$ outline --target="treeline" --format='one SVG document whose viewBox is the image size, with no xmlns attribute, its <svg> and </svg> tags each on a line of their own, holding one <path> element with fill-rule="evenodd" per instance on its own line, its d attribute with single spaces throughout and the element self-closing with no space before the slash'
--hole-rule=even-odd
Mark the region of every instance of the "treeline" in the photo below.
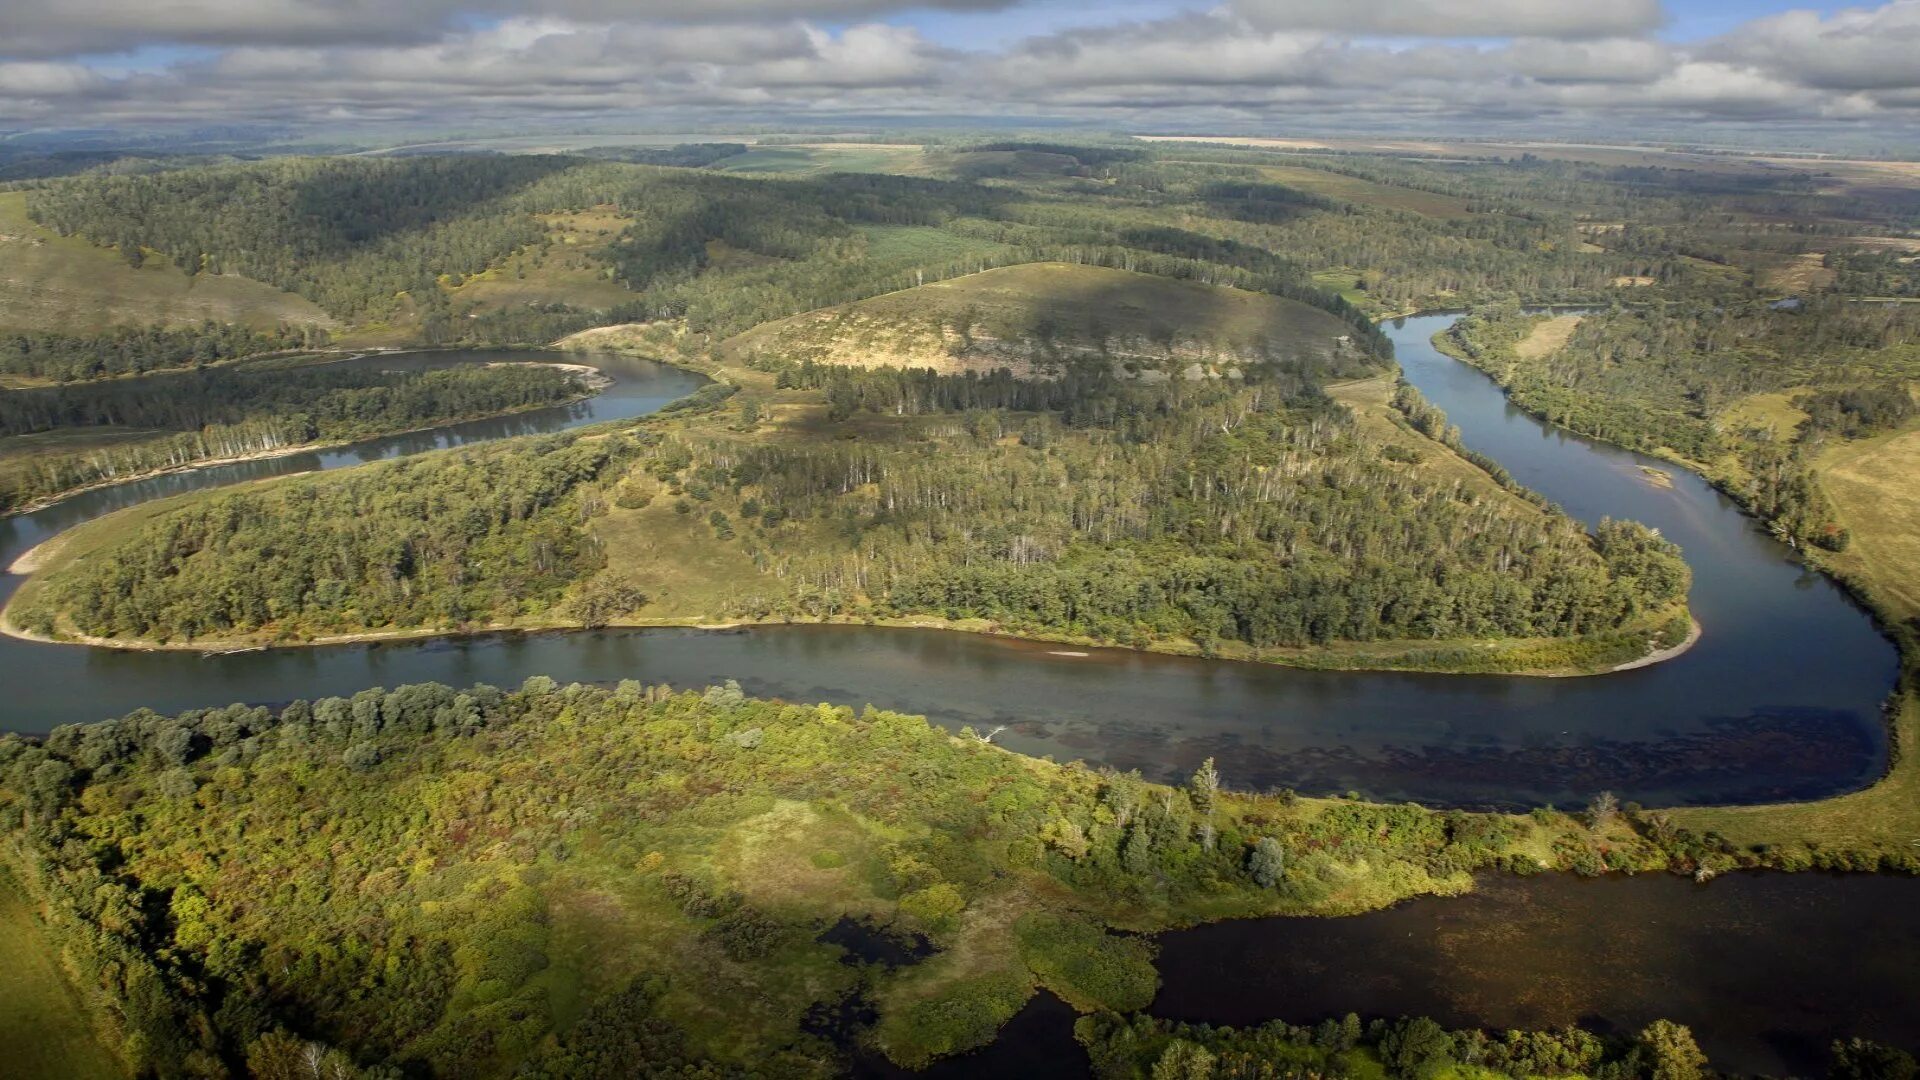
<svg viewBox="0 0 1920 1080">
<path fill-rule="evenodd" d="M 42 740 L 0 734 L 0 855 L 48 913 L 47 931 L 137 1076 L 312 1076 L 287 1065 L 309 1056 L 332 1076 L 825 1076 L 840 1071 L 839 1049 L 803 1028 L 803 1018 L 870 996 L 881 1014 L 870 1039 L 909 1067 L 987 1042 L 1039 984 L 1090 1011 L 1131 1012 L 1150 1002 L 1156 980 L 1143 939 L 1106 933 L 1098 911 L 1150 928 L 1231 914 L 1314 913 L 1463 885 L 1474 870 L 1539 866 L 1537 851 L 1588 870 L 1734 865 L 1732 853 L 1646 816 L 1608 814 L 1586 823 L 1546 810 L 1527 818 L 1230 794 L 1210 761 L 1178 788 L 1020 757 L 897 713 L 749 700 L 733 685 L 681 693 L 631 682 L 593 688 L 534 676 L 517 690 L 419 684 L 269 708 L 242 705 L 59 727 Z M 886 933 L 923 936 L 940 950 L 995 934 L 965 978 L 931 981 L 913 969 L 856 968 L 819 934 L 843 914 L 878 916 Z M 1157 1029 L 1093 1039 L 1096 1061 L 1152 1052 Z M 791 900 L 790 875 L 828 876 L 836 889 Z M 752 860 L 712 857 L 753 843 Z"/>
<path fill-rule="evenodd" d="M 1706 1080 L 1714 1074 L 1688 1027 L 1657 1019 L 1633 1035 L 1605 1037 L 1576 1026 L 1546 1031 L 1448 1030 L 1429 1018 L 1376 1019 L 1365 1024 L 1354 1014 L 1305 1027 L 1277 1021 L 1246 1029 L 1189 1024 L 1141 1015 L 1126 1017 L 1105 1013 L 1081 1017 L 1075 1024 L 1075 1037 L 1088 1052 L 1096 1080 L 1300 1080 L 1377 1075 L 1408 1080 L 1459 1073 L 1493 1077 L 1586 1077 L 1595 1080 Z M 1835 1044 L 1835 1080 L 1865 1080 L 1856 1067 L 1913 1060 L 1898 1049 L 1857 1040 Z"/>
<path fill-rule="evenodd" d="M 331 366 L 255 372 L 224 369 L 0 394 L 0 436 L 101 426 L 157 430 L 149 437 L 74 451 L 29 451 L 0 473 L 0 513 L 85 485 L 211 460 L 233 458 L 315 444 L 349 442 L 456 421 L 563 403 L 585 394 L 586 386 L 568 371 L 537 365 L 501 365 L 406 372 Z"/>
<path fill-rule="evenodd" d="M 388 627 L 450 626 L 549 609 L 566 586 L 602 564 L 600 553 L 579 524 L 605 504 L 582 496 L 581 488 L 633 453 L 630 443 L 616 438 L 585 440 L 563 435 L 407 459 L 193 501 L 144 525 L 126 542 L 59 575 L 14 614 L 22 626 L 44 633 L 69 625 L 88 635 L 173 641 L 247 633 L 270 625 L 283 637 L 360 632 Z"/>
<path fill-rule="evenodd" d="M 1449 332 L 1450 350 L 1494 375 L 1521 406 L 1569 429 L 1641 450 L 1670 453 L 1706 467 L 1788 540 L 1841 548 L 1847 542 L 1811 475 L 1811 459 L 1827 438 L 1862 438 L 1906 423 L 1917 411 L 1909 386 L 1920 377 L 1920 313 L 1897 305 L 1854 304 L 1833 297 L 1780 306 L 1760 300 L 1659 304 L 1613 309 L 1584 317 L 1562 349 L 1524 359 L 1514 348 L 1536 322 L 1511 303 L 1478 308 Z M 1783 430 L 1744 419 L 1740 407 L 1749 397 L 1779 393 L 1806 416 Z"/>
<path fill-rule="evenodd" d="M 322 328 L 282 326 L 270 333 L 209 321 L 193 328 L 123 327 L 93 334 L 12 331 L 0 333 L 0 372 L 63 383 L 103 377 L 206 365 L 272 351 L 315 348 L 327 345 L 328 335 Z"/>
</svg>

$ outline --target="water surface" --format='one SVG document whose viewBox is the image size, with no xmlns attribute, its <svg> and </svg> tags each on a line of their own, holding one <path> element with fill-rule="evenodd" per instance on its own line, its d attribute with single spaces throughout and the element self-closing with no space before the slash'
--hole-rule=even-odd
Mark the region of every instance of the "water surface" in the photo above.
<svg viewBox="0 0 1920 1080">
<path fill-rule="evenodd" d="M 595 631 L 274 650 L 209 658 L 0 641 L 0 677 L 10 686 L 0 725 L 32 731 L 146 707 L 167 710 L 239 701 L 272 702 L 424 680 L 512 685 L 535 673 L 584 682 L 633 678 L 686 686 L 735 677 L 752 694 L 922 712 L 947 725 L 1008 726 L 996 741 L 1022 752 L 1105 763 L 1162 778 L 1185 776 L 1206 756 L 1217 757 L 1229 783 L 1472 806 L 1583 802 L 1601 789 L 1652 805 L 1813 798 L 1865 786 L 1885 768 L 1886 735 L 1878 709 L 1897 675 L 1894 649 L 1834 585 L 1794 564 L 1789 554 L 1699 478 L 1676 470 L 1670 490 L 1648 484 L 1637 456 L 1570 436 L 1519 413 L 1486 377 L 1434 351 L 1427 339 L 1453 316 L 1425 316 L 1388 326 L 1409 379 L 1449 412 L 1466 439 L 1587 522 L 1608 515 L 1646 520 L 1682 545 L 1697 577 L 1692 602 L 1708 631 L 1685 657 L 1646 669 L 1596 678 L 1560 679 L 1308 671 L 1105 649 L 1063 657 L 1055 647 L 972 635 L 860 627 L 773 627 L 722 633 L 675 630 Z M 177 475 L 98 492 L 0 525 L 0 561 L 67 526 L 118 506 L 185 489 L 650 411 L 694 386 L 694 377 L 648 364 L 590 403 L 340 451 Z M 645 365 L 607 357 L 600 364 Z"/>
</svg>

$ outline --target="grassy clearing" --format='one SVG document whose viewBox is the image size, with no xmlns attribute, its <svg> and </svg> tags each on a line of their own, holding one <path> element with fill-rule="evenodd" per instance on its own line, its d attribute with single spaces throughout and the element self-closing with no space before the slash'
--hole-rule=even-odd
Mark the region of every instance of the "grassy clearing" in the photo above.
<svg viewBox="0 0 1920 1080">
<path fill-rule="evenodd" d="M 73 237 L 63 237 L 32 222 L 26 215 L 26 192 L 0 192 L 0 326 L 36 330 L 97 330 L 124 324 L 188 325 L 210 319 L 266 329 L 283 322 L 333 327 L 334 321 L 310 301 L 249 279 L 231 275 L 187 275 L 157 257 L 136 271 L 116 252 Z"/>
<path fill-rule="evenodd" d="M 1564 347 L 1583 317 L 1576 315 L 1564 315 L 1547 318 L 1537 323 L 1525 338 L 1515 344 L 1514 351 L 1520 358 L 1530 360 L 1549 355 Z"/>
<path fill-rule="evenodd" d="M 1722 411 L 1717 420 L 1723 428 L 1737 431 L 1753 429 L 1769 431 L 1781 437 L 1788 437 L 1809 417 L 1795 402 L 1805 394 L 1800 389 L 1752 395 L 1735 402 Z"/>
<path fill-rule="evenodd" d="M 1381 183 L 1317 169 L 1297 166 L 1259 166 L 1261 174 L 1276 183 L 1336 199 L 1416 213 L 1437 218 L 1465 217 L 1471 213 L 1465 200 L 1452 196 Z"/>
<path fill-rule="evenodd" d="M 457 311 L 483 313 L 535 304 L 567 303 L 576 307 L 605 310 L 634 299 L 630 290 L 612 279 L 606 249 L 632 221 L 607 206 L 579 212 L 540 215 L 549 230 L 547 247 L 519 251 L 499 265 L 446 289 Z"/>
<path fill-rule="evenodd" d="M 933 170 L 921 146 L 905 144 L 820 143 L 757 147 L 716 163 L 711 167 L 720 171 L 754 174 L 788 174 L 815 175 L 833 172 L 863 172 L 905 175 L 929 175 Z"/>
<path fill-rule="evenodd" d="M 124 1067 L 97 1037 L 81 1000 L 64 975 L 55 949 L 42 932 L 34 912 L 8 871 L 0 870 L 0 970 L 4 991 L 0 993 L 0 1047 L 5 1047 L 5 1062 L 0 1070 L 11 1076 L 44 1080 L 93 1080 L 124 1075 Z"/>
<path fill-rule="evenodd" d="M 1893 619 L 1903 621 L 1920 617 L 1920 430 L 1911 429 L 1877 437 L 1833 446 L 1817 462 L 1816 473 L 1842 524 L 1853 538 L 1847 550 L 1826 560 L 1839 573 L 1863 583 L 1876 603 Z"/>
<path fill-rule="evenodd" d="M 756 327 L 721 344 L 722 358 L 739 361 L 756 353 L 854 366 L 930 367 L 947 371 L 1009 367 L 1025 372 L 1067 356 L 1104 354 L 1124 364 L 1185 367 L 1189 363 L 1237 362 L 1264 351 L 1331 356 L 1349 328 L 1334 316 L 1304 304 L 1262 294 L 1108 269 L 1059 263 L 1033 263 L 997 269 L 796 316 Z M 896 235 L 889 243 L 911 242 Z"/>
</svg>

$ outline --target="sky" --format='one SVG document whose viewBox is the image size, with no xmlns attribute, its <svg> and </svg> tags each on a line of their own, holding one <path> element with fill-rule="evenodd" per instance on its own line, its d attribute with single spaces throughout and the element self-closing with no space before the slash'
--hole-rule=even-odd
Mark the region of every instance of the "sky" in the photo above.
<svg viewBox="0 0 1920 1080">
<path fill-rule="evenodd" d="M 218 124 L 511 124 L 533 129 L 616 117 L 635 121 L 817 125 L 850 115 L 908 125 L 938 117 L 989 117 L 1015 125 L 1065 122 L 1133 130 L 1222 133 L 1356 128 L 1469 133 L 1477 127 L 1538 127 L 1602 131 L 1711 131 L 1714 124 L 1848 131 L 1920 128 L 1920 0 L 1851 7 L 1750 0 L 984 0 L 0 0 L 0 128 L 145 127 Z"/>
</svg>

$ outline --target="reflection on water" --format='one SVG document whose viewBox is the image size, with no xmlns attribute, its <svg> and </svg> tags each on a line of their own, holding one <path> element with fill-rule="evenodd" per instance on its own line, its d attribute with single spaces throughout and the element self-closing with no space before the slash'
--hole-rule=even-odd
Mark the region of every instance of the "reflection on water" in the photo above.
<svg viewBox="0 0 1920 1080">
<path fill-rule="evenodd" d="M 1670 874 L 1584 880 L 1568 875 L 1487 878 L 1466 898 L 1416 900 L 1385 911 L 1343 919 L 1273 919 L 1220 923 L 1162 935 L 1159 962 L 1164 984 L 1151 1012 L 1167 1018 L 1242 1026 L 1276 1018 L 1304 1024 L 1351 1011 L 1370 1016 L 1429 1015 L 1450 1027 L 1545 1028 L 1576 1023 L 1603 1032 L 1631 1032 L 1660 1017 L 1688 1024 L 1719 1071 L 1818 1075 L 1833 1038 L 1859 1036 L 1920 1049 L 1920 920 L 1914 919 L 1920 884 L 1912 878 L 1739 873 L 1702 885 Z"/>
</svg>

